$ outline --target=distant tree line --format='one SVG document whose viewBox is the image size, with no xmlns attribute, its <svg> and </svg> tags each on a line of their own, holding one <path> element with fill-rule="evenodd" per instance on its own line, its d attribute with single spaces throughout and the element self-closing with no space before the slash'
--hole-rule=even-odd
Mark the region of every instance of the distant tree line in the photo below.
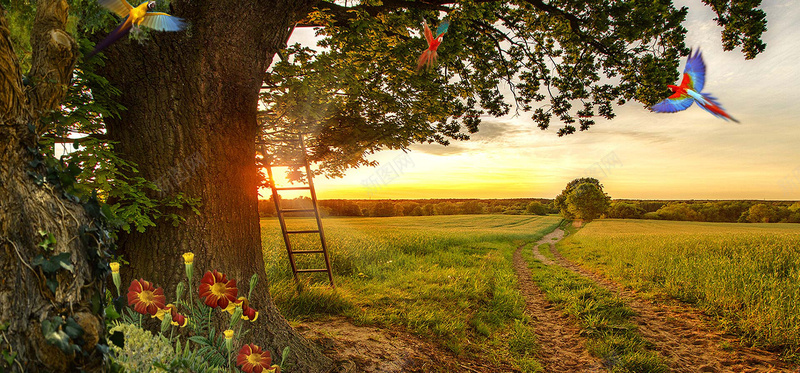
<svg viewBox="0 0 800 373">
<path fill-rule="evenodd" d="M 800 223 L 800 202 L 786 201 L 748 201 L 744 200 L 722 201 L 701 200 L 683 201 L 657 200 L 613 200 L 607 208 L 603 208 L 603 203 L 592 205 L 597 209 L 603 209 L 598 215 L 607 218 L 723 222 L 771 223 L 778 222 Z M 428 199 L 406 200 L 354 200 L 333 199 L 319 201 L 322 216 L 378 217 L 483 214 L 532 215 L 543 215 L 560 213 L 559 199 Z M 281 200 L 282 208 L 287 209 L 311 208 L 311 200 L 305 196 L 298 198 Z M 259 200 L 259 214 L 263 217 L 276 217 L 274 204 L 271 200 Z M 579 211 L 567 209 L 568 218 L 578 218 Z M 579 193 L 567 194 L 571 201 L 579 198 Z M 584 187 L 575 190 L 580 191 L 587 189 L 586 193 L 597 193 L 591 188 Z M 291 213 L 290 216 L 299 216 L 312 214 Z"/>
<path fill-rule="evenodd" d="M 618 200 L 612 202 L 605 216 L 610 218 L 676 220 L 685 221 L 728 222 L 769 223 L 779 222 L 800 223 L 800 202 L 784 201 L 745 201 L 741 200 L 731 201 L 652 201 Z"/>
<path fill-rule="evenodd" d="M 536 215 L 544 215 L 558 213 L 558 209 L 554 207 L 553 200 L 543 199 L 492 199 L 488 200 L 468 199 L 428 199 L 406 200 L 349 200 L 333 199 L 319 201 L 320 210 L 323 216 L 350 216 L 377 217 L 479 214 Z M 281 209 L 296 209 L 311 208 L 311 198 L 303 197 L 292 199 L 281 199 Z M 269 200 L 259 200 L 259 213 L 261 217 L 277 216 L 271 196 Z M 292 217 L 310 214 L 292 213 Z"/>
</svg>

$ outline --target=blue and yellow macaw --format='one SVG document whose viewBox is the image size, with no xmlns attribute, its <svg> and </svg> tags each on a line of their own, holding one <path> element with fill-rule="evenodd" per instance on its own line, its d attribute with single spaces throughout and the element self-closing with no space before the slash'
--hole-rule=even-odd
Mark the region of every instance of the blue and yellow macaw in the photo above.
<svg viewBox="0 0 800 373">
<path fill-rule="evenodd" d="M 437 50 L 442 41 L 443 36 L 449 26 L 449 21 L 446 17 L 438 26 L 435 39 L 425 20 L 423 18 L 423 32 L 429 47 L 422 54 L 419 59 L 417 69 L 418 70 L 425 65 L 429 67 L 433 65 L 438 59 Z"/>
<path fill-rule="evenodd" d="M 146 1 L 135 7 L 131 6 L 126 0 L 98 0 L 99 4 L 109 10 L 124 18 L 123 22 L 102 41 L 95 46 L 94 50 L 86 57 L 88 58 L 99 52 L 130 32 L 131 28 L 137 28 L 143 26 L 160 31 L 180 31 L 185 27 L 185 23 L 181 18 L 175 17 L 163 12 L 152 12 L 156 5 L 156 1 Z"/>
<path fill-rule="evenodd" d="M 684 110 L 690 107 L 692 103 L 697 102 L 699 106 L 717 117 L 732 121 L 739 122 L 724 111 L 724 110 L 714 97 L 707 93 L 701 93 L 704 86 L 705 74 L 705 65 L 699 50 L 694 55 L 690 54 L 685 67 L 682 81 L 680 86 L 667 85 L 673 91 L 672 95 L 652 107 L 650 111 L 661 113 L 672 113 Z"/>
</svg>

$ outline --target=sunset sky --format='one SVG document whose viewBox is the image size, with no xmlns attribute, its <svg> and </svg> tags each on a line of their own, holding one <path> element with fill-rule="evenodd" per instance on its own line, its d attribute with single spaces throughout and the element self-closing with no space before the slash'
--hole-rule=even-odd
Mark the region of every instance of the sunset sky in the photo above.
<svg viewBox="0 0 800 373">
<path fill-rule="evenodd" d="M 688 29 L 687 46 L 701 48 L 707 68 L 705 91 L 715 95 L 727 111 L 742 123 L 737 124 L 718 119 L 694 105 L 686 111 L 674 114 L 654 114 L 635 102 L 616 109 L 617 116 L 613 121 L 599 120 L 591 130 L 560 138 L 555 133 L 560 123 L 553 123 L 551 130 L 540 131 L 526 113 L 500 118 L 485 117 L 479 132 L 466 142 L 453 142 L 450 146 L 414 145 L 407 154 L 399 151 L 380 152 L 371 158 L 380 161 L 381 167 L 350 170 L 342 179 L 316 178 L 317 194 L 322 199 L 341 198 L 500 198 L 531 197 L 554 198 L 571 179 L 588 175 L 599 178 L 612 198 L 650 199 L 800 199 L 800 92 L 800 1 L 764 2 L 763 8 L 768 14 L 768 31 L 763 35 L 768 49 L 754 60 L 746 61 L 741 51 L 722 52 L 719 27 L 713 21 L 714 13 L 699 0 L 677 0 L 676 6 L 689 5 L 690 11 L 684 26 Z M 313 29 L 296 30 L 291 42 L 314 44 Z"/>
</svg>

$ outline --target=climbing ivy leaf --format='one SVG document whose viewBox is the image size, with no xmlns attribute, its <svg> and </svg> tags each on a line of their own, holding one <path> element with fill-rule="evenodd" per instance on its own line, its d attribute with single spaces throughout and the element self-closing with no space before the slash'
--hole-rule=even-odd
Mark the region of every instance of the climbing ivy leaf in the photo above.
<svg viewBox="0 0 800 373">
<path fill-rule="evenodd" d="M 71 343 L 70 337 L 61 327 L 66 323 L 60 316 L 54 316 L 48 319 L 47 319 L 42 322 L 42 333 L 46 341 L 50 344 L 54 345 L 67 354 L 71 354 L 80 350 L 78 346 Z"/>
</svg>

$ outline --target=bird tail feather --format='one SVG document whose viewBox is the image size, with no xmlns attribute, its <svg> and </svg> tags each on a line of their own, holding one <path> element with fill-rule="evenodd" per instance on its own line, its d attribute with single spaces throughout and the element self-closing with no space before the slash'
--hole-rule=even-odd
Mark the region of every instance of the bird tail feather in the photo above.
<svg viewBox="0 0 800 373">
<path fill-rule="evenodd" d="M 740 122 L 725 112 L 718 100 L 709 93 L 701 93 L 702 97 L 710 104 L 706 105 L 699 102 L 698 103 L 700 107 L 701 107 L 713 115 L 717 117 L 732 121 L 737 123 L 741 123 Z"/>
<path fill-rule="evenodd" d="M 108 35 L 108 36 L 95 46 L 95 48 L 87 55 L 86 60 L 92 57 L 121 38 L 128 34 L 132 28 L 128 24 L 128 17 L 126 17 L 120 25 Z"/>
</svg>

